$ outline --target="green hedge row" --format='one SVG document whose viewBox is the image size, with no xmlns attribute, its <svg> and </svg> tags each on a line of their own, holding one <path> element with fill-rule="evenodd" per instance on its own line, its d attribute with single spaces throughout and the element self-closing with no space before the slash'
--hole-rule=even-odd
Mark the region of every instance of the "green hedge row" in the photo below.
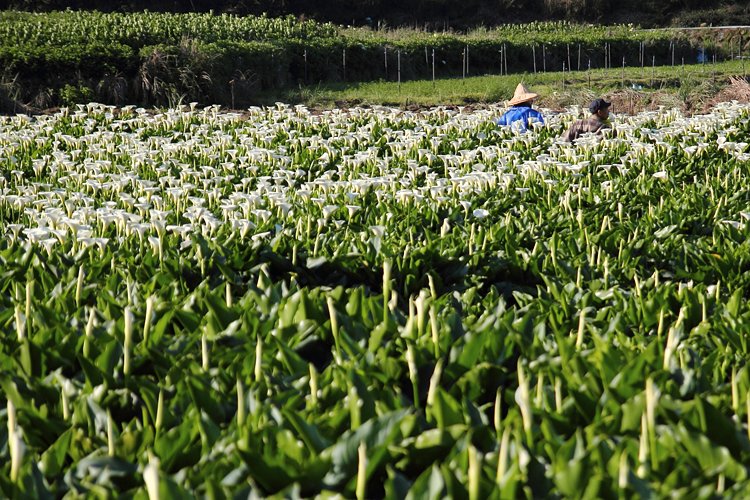
<svg viewBox="0 0 750 500">
<path fill-rule="evenodd" d="M 736 4 L 746 9 L 749 3 L 745 0 L 732 2 L 717 0 L 470 0 L 458 1 L 452 0 L 371 0 L 355 2 L 348 0 L 192 0 L 188 2 L 141 0 L 127 0 L 119 2 L 99 0 L 6 0 L 9 8 L 42 11 L 73 9 L 87 9 L 103 11 L 139 12 L 145 10 L 164 12 L 228 12 L 241 15 L 255 15 L 266 13 L 277 16 L 289 14 L 339 23 L 373 24 L 382 21 L 394 25 L 430 22 L 442 26 L 445 22 L 454 27 L 505 23 L 510 20 L 549 19 L 572 19 L 592 21 L 606 21 L 615 15 L 619 19 L 636 16 L 649 24 L 664 26 L 677 14 L 696 10 L 717 8 L 725 4 Z"/>
<path fill-rule="evenodd" d="M 35 45 L 31 44 L 15 45 L 0 45 L 0 66 L 4 67 L 6 72 L 16 73 L 26 77 L 32 77 L 43 74 L 68 76 L 68 74 L 79 72 L 88 76 L 121 71 L 128 72 L 137 69 L 139 61 L 131 47 L 121 44 L 114 44 L 95 41 L 89 43 L 64 46 Z"/>
</svg>

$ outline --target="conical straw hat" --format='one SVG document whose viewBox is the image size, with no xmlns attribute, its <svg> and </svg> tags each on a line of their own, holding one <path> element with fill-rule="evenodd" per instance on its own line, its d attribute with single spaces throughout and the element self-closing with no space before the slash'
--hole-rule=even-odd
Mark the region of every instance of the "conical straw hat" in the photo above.
<svg viewBox="0 0 750 500">
<path fill-rule="evenodd" d="M 513 96 L 506 104 L 510 106 L 530 101 L 538 97 L 537 93 L 530 92 L 522 83 L 519 83 L 516 88 Z"/>
</svg>

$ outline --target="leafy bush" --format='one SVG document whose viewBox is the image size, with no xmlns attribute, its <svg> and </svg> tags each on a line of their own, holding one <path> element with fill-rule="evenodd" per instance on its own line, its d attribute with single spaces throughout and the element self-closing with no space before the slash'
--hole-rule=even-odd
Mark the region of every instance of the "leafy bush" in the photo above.
<svg viewBox="0 0 750 500">
<path fill-rule="evenodd" d="M 67 84 L 59 91 L 59 99 L 61 103 L 66 106 L 72 106 L 78 103 L 93 101 L 94 91 L 86 86 L 80 85 L 76 86 Z"/>
</svg>

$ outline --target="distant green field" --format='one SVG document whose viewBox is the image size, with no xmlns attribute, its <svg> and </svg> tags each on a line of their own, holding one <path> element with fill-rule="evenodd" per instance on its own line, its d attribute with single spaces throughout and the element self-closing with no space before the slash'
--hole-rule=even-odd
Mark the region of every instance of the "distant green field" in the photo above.
<svg viewBox="0 0 750 500">
<path fill-rule="evenodd" d="M 750 61 L 746 62 L 736 60 L 712 64 L 694 64 L 637 68 L 630 67 L 573 72 L 524 73 L 520 74 L 479 76 L 463 78 L 447 78 L 402 82 L 381 81 L 346 84 L 341 83 L 323 84 L 295 89 L 279 94 L 275 92 L 260 96 L 260 102 L 270 104 L 275 100 L 325 107 L 338 104 L 348 106 L 360 104 L 406 106 L 413 105 L 428 106 L 502 102 L 510 98 L 517 83 L 524 82 L 541 95 L 537 103 L 542 106 L 560 107 L 585 104 L 586 100 L 595 95 L 623 90 L 635 90 L 645 96 L 656 93 L 672 95 L 676 102 L 707 97 L 728 82 L 729 77 L 745 75 L 750 66 Z M 709 94 L 698 95 L 703 91 Z"/>
</svg>

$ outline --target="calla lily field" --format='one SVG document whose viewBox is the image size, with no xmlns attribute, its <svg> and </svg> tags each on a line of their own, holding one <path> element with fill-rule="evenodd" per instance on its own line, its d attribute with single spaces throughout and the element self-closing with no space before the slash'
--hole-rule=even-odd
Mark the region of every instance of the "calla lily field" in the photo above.
<svg viewBox="0 0 750 500">
<path fill-rule="evenodd" d="M 633 497 L 746 498 L 750 493 L 750 372 L 748 368 L 750 269 L 750 106 L 734 102 L 717 105 L 708 114 L 684 116 L 674 109 L 617 116 L 604 137 L 584 136 L 572 145 L 559 139 L 581 110 L 545 114 L 547 123 L 522 133 L 493 124 L 502 108 L 469 109 L 441 107 L 415 111 L 378 107 L 315 111 L 285 104 L 236 112 L 187 105 L 160 111 L 89 103 L 42 116 L 0 116 L 0 496 L 14 498 L 427 498 L 629 498 Z"/>
</svg>

